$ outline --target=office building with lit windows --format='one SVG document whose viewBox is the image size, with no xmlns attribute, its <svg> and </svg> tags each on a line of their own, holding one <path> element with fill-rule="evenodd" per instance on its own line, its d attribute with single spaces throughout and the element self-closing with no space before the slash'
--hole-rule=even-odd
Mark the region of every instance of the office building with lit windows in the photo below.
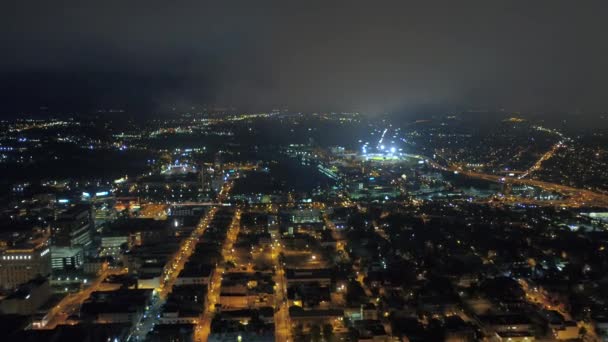
<svg viewBox="0 0 608 342">
<path fill-rule="evenodd" d="M 56 221 L 51 224 L 52 229 L 51 246 L 52 263 L 53 269 L 73 269 L 80 268 L 84 261 L 87 250 L 91 248 L 92 242 L 92 232 L 94 224 L 91 207 L 90 205 L 79 204 L 72 207 L 59 215 Z"/>
<path fill-rule="evenodd" d="M 48 231 L 41 230 L 38 230 L 27 233 L 13 233 L 10 240 L 3 239 L 0 251 L 0 285 L 4 290 L 14 289 L 19 285 L 27 282 L 40 276 L 47 277 L 51 272 L 51 260 Z"/>
</svg>

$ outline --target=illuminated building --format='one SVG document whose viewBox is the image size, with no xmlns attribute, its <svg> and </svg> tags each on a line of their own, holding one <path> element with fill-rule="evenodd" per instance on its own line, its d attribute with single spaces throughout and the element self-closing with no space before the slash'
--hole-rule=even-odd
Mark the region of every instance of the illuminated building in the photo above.
<svg viewBox="0 0 608 342">
<path fill-rule="evenodd" d="M 6 247 L 0 251 L 0 286 L 5 289 L 12 289 L 39 276 L 46 276 L 50 274 L 51 268 L 51 259 L 50 250 L 48 244 L 48 234 L 26 242 L 18 242 L 12 245 Z"/>
<path fill-rule="evenodd" d="M 317 209 L 300 209 L 296 210 L 293 210 L 291 214 L 291 221 L 296 224 L 305 223 L 316 223 L 321 222 L 321 212 Z"/>
<path fill-rule="evenodd" d="M 52 224 L 52 245 L 51 252 L 53 269 L 78 268 L 83 264 L 86 249 L 90 247 L 92 241 L 91 236 L 91 231 L 94 225 L 92 220 L 91 207 L 87 205 L 77 205 L 60 214 L 57 220 Z"/>
</svg>

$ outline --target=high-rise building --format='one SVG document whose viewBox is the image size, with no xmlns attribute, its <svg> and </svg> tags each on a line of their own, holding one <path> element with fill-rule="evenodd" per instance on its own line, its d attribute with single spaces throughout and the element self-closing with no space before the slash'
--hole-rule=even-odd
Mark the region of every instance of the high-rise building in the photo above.
<svg viewBox="0 0 608 342">
<path fill-rule="evenodd" d="M 79 204 L 72 207 L 60 214 L 55 222 L 51 224 L 52 229 L 51 246 L 52 263 L 53 269 L 79 268 L 82 264 L 87 250 L 91 247 L 92 241 L 92 232 L 94 228 L 91 205 Z"/>
<path fill-rule="evenodd" d="M 214 192 L 212 189 L 212 170 L 214 169 L 207 168 L 203 165 L 200 172 L 200 178 L 199 201 L 208 201 L 214 198 Z"/>
</svg>

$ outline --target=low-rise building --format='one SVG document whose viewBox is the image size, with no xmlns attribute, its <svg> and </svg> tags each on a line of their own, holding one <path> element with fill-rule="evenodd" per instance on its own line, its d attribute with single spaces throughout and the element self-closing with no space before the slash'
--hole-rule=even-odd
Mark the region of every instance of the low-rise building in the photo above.
<svg viewBox="0 0 608 342">
<path fill-rule="evenodd" d="M 175 285 L 192 285 L 190 284 L 208 285 L 214 271 L 214 267 L 210 265 L 199 265 L 191 263 L 187 263 L 181 271 L 178 276 L 176 280 Z"/>
<path fill-rule="evenodd" d="M 288 284 L 307 283 L 315 282 L 321 285 L 327 285 L 327 286 L 331 284 L 331 270 L 327 269 L 286 269 L 286 278 Z"/>
<path fill-rule="evenodd" d="M 152 297 L 152 290 L 146 289 L 126 289 L 128 290 L 121 289 L 121 290 L 106 292 L 93 292 L 89 298 L 82 304 L 80 312 L 83 319 L 92 321 L 98 323 L 127 323 L 134 324 L 139 321 L 146 309 L 150 304 Z"/>
<path fill-rule="evenodd" d="M 50 251 L 48 245 L 44 244 L 40 244 L 35 246 L 16 246 L 4 250 L 0 252 L 0 285 L 5 289 L 11 289 L 22 283 L 26 282 L 38 276 L 49 276 L 51 269 L 51 264 Z"/>
<path fill-rule="evenodd" d="M 19 286 L 17 290 L 0 302 L 0 311 L 5 314 L 31 315 L 36 313 L 37 309 L 43 305 L 51 296 L 51 292 L 48 279 L 40 277 L 32 280 Z"/>
<path fill-rule="evenodd" d="M 155 342 L 175 341 L 184 342 L 194 342 L 195 325 L 190 323 L 170 324 L 165 324 L 161 323 L 154 326 L 153 331 L 148 335 L 148 341 Z"/>
</svg>

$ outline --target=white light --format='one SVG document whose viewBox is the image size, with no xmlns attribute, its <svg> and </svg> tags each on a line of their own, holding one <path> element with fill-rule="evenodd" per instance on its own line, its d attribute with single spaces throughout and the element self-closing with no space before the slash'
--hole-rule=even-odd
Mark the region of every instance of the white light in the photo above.
<svg viewBox="0 0 608 342">
<path fill-rule="evenodd" d="M 390 151 L 392 152 L 390 153 L 395 153 L 396 152 L 396 148 L 395 147 L 391 147 Z"/>
<path fill-rule="evenodd" d="M 383 146 L 382 144 L 380 147 L 381 150 L 384 150 L 385 148 L 384 144 Z"/>
</svg>

